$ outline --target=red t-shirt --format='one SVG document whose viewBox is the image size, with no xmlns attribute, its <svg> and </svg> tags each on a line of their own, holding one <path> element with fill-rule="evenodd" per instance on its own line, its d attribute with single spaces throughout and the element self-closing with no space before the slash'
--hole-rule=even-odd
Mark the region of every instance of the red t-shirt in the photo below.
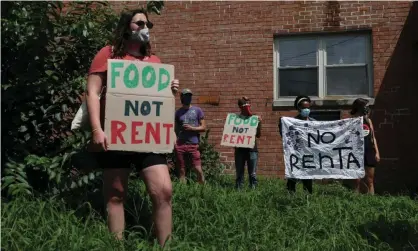
<svg viewBox="0 0 418 251">
<path fill-rule="evenodd" d="M 96 73 L 102 73 L 107 71 L 107 60 L 111 58 L 112 50 L 112 46 L 106 46 L 100 50 L 96 55 L 93 60 L 89 70 L 89 74 Z M 113 58 L 115 59 L 130 60 L 136 60 L 153 63 L 161 63 L 160 59 L 157 56 L 153 55 L 149 56 L 151 57 L 135 57 L 131 55 L 127 54 L 122 58 L 118 57 Z"/>
<path fill-rule="evenodd" d="M 93 60 L 89 70 L 89 74 L 98 73 L 103 73 L 107 72 L 108 65 L 107 62 L 108 59 L 111 59 L 112 50 L 112 46 L 106 46 L 100 50 L 96 55 Z M 115 57 L 112 59 L 132 60 L 136 60 L 153 63 L 161 63 L 160 59 L 156 55 L 152 55 L 149 57 L 135 57 L 131 55 L 127 54 L 123 57 Z M 100 111 L 100 118 L 103 129 L 104 127 L 104 122 L 105 100 L 106 88 L 104 88 L 102 94 L 100 102 L 101 106 Z M 107 76 L 105 73 L 102 85 L 105 87 L 107 83 Z"/>
</svg>

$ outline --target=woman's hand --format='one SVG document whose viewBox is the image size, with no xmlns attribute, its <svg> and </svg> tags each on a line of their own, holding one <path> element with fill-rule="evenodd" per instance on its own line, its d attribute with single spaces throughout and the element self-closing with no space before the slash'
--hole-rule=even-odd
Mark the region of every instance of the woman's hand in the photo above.
<svg viewBox="0 0 418 251">
<path fill-rule="evenodd" d="M 107 138 L 103 130 L 102 129 L 98 129 L 98 130 L 93 132 L 92 137 L 92 141 L 94 149 L 94 150 L 99 151 L 107 151 L 108 147 Z"/>
<path fill-rule="evenodd" d="M 376 153 L 375 158 L 377 162 L 380 162 L 380 153 Z"/>
<path fill-rule="evenodd" d="M 177 79 L 173 79 L 175 80 L 172 80 L 171 84 L 171 88 L 173 95 L 176 95 L 177 91 L 178 93 L 179 87 L 179 80 Z"/>
</svg>

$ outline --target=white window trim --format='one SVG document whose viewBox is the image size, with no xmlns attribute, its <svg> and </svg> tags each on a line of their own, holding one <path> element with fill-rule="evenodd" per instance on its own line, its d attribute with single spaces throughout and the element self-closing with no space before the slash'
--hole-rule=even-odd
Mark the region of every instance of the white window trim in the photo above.
<svg viewBox="0 0 418 251">
<path fill-rule="evenodd" d="M 374 74 L 371 41 L 371 35 L 366 36 L 366 58 L 368 78 L 369 88 L 369 95 L 358 95 L 330 96 L 326 96 L 326 72 L 325 68 L 326 60 L 326 50 L 323 50 L 325 46 L 321 34 L 315 37 L 318 41 L 319 47 L 317 51 L 318 75 L 318 97 L 310 97 L 315 106 L 342 106 L 351 105 L 354 100 L 358 98 L 364 98 L 368 100 L 370 105 L 374 105 L 374 91 L 373 76 Z M 296 97 L 279 97 L 278 93 L 279 89 L 278 76 L 278 60 L 280 55 L 279 48 L 279 43 L 280 37 L 274 37 L 273 56 L 273 86 L 274 96 L 273 107 L 293 106 L 293 102 Z M 328 66 L 326 67 L 353 66 L 361 66 L 366 64 L 349 64 L 351 65 Z M 303 67 L 294 67 L 298 69 Z"/>
</svg>

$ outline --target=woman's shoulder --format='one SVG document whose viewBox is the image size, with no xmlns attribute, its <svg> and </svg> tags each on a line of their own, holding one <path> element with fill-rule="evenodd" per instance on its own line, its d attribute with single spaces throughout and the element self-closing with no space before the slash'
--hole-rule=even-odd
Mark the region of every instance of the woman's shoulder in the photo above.
<svg viewBox="0 0 418 251">
<path fill-rule="evenodd" d="M 153 54 L 148 58 L 147 62 L 154 63 L 161 63 L 161 61 L 159 57 L 154 54 Z"/>
<path fill-rule="evenodd" d="M 107 61 L 111 56 L 113 48 L 111 45 L 107 45 L 99 50 L 97 54 L 95 56 L 92 62 L 89 70 L 89 74 L 95 73 L 99 73 L 104 72 L 107 70 Z"/>
</svg>

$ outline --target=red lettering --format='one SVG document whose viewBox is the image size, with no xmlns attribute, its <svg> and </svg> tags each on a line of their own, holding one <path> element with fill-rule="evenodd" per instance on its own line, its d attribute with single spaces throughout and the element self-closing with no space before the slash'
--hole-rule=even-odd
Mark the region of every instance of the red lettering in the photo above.
<svg viewBox="0 0 418 251">
<path fill-rule="evenodd" d="M 228 136 L 230 135 L 226 134 L 225 134 L 223 138 L 223 141 L 226 142 L 227 142 Z"/>
<path fill-rule="evenodd" d="M 135 137 L 139 135 L 139 133 L 138 127 L 140 127 L 144 124 L 143 123 L 142 121 L 133 121 L 132 123 L 131 140 L 131 144 L 142 144 L 143 141 L 140 139 L 138 139 Z"/>
<path fill-rule="evenodd" d="M 234 139 L 236 135 L 231 135 L 230 139 L 230 143 L 233 144 L 234 144 Z"/>
<path fill-rule="evenodd" d="M 173 128 L 173 124 L 163 124 L 163 127 L 166 128 L 166 144 L 169 145 L 171 141 L 170 134 L 171 136 L 171 129 Z"/>
<path fill-rule="evenodd" d="M 126 144 L 122 134 L 126 129 L 126 125 L 124 122 L 120 121 L 111 121 L 111 144 L 117 144 L 118 138 L 119 138 L 121 143 L 124 144 Z"/>
<path fill-rule="evenodd" d="M 235 143 L 240 144 L 244 144 L 245 136 L 246 135 L 241 135 L 237 136 L 238 138 L 237 137 L 237 142 Z"/>
<path fill-rule="evenodd" d="M 248 141 L 248 145 L 249 145 L 252 138 L 252 136 L 247 136 Z"/>
<path fill-rule="evenodd" d="M 153 122 L 150 122 L 146 123 L 146 128 L 145 143 L 149 144 L 150 142 L 150 135 L 152 135 L 154 140 L 156 144 L 160 144 L 160 123 L 155 123 L 155 128 L 152 126 Z"/>
</svg>

